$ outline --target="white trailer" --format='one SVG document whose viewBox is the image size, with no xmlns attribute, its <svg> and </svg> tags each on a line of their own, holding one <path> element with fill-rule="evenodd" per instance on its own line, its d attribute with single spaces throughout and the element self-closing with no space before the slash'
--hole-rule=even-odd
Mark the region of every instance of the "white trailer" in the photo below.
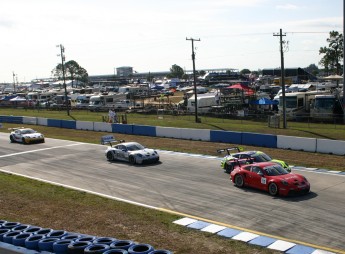
<svg viewBox="0 0 345 254">
<path fill-rule="evenodd" d="M 205 94 L 198 94 L 197 97 L 197 108 L 198 112 L 202 113 L 206 113 L 210 111 L 212 108 L 212 106 L 216 106 L 217 104 L 216 99 L 216 95 L 212 93 L 207 93 Z M 194 94 L 188 99 L 187 106 L 187 111 L 193 113 L 195 112 L 195 96 Z"/>
</svg>

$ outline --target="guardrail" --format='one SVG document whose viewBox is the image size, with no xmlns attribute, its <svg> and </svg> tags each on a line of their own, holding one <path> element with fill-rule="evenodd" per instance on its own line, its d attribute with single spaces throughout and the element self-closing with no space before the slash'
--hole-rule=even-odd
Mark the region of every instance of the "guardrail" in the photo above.
<svg viewBox="0 0 345 254">
<path fill-rule="evenodd" d="M 51 127 L 96 131 L 134 135 L 139 135 L 157 137 L 163 137 L 181 139 L 204 141 L 229 143 L 241 145 L 246 145 L 273 148 L 288 149 L 292 150 L 313 152 L 338 155 L 345 155 L 345 141 L 324 139 L 297 137 L 292 136 L 276 135 L 253 133 L 199 129 L 179 128 L 141 125 L 99 122 L 78 121 L 51 119 L 32 117 L 8 116 L 0 116 L 0 122 L 40 125 Z"/>
</svg>

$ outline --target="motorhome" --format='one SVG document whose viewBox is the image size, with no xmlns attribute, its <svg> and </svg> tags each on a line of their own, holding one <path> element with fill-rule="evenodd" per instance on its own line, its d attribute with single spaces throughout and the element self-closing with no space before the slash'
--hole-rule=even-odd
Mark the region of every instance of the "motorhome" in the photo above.
<svg viewBox="0 0 345 254">
<path fill-rule="evenodd" d="M 212 106 L 216 106 L 217 104 L 216 99 L 216 95 L 212 93 L 207 93 L 205 94 L 198 94 L 197 97 L 197 108 L 198 112 L 202 113 L 206 113 L 210 111 L 212 108 Z M 195 112 L 195 96 L 194 94 L 188 99 L 187 106 L 187 111 L 193 113 Z"/>
<path fill-rule="evenodd" d="M 332 120 L 337 117 L 342 116 L 343 116 L 343 110 L 341 104 L 342 98 L 334 94 L 324 94 L 320 95 L 315 95 L 315 97 L 312 101 L 310 111 L 310 117 L 316 120 L 324 120 L 322 121 Z"/>
<path fill-rule="evenodd" d="M 122 101 L 126 99 L 126 94 L 122 93 L 118 93 L 114 94 L 100 94 L 91 96 L 90 99 L 88 107 L 91 111 L 105 111 L 116 106 L 116 102 L 118 102 Z"/>
<path fill-rule="evenodd" d="M 326 94 L 326 92 L 320 91 L 309 91 L 307 92 L 296 92 L 286 93 L 285 96 L 285 112 L 287 117 L 290 118 L 300 117 L 304 116 L 305 117 L 309 117 L 310 111 L 312 105 L 316 95 Z M 283 96 L 281 95 L 279 99 L 279 104 L 278 106 L 279 112 L 283 113 Z"/>
<path fill-rule="evenodd" d="M 83 95 L 78 95 L 76 99 L 75 107 L 78 109 L 87 109 L 89 107 L 90 99 L 92 95 L 90 94 L 81 94 Z"/>
</svg>

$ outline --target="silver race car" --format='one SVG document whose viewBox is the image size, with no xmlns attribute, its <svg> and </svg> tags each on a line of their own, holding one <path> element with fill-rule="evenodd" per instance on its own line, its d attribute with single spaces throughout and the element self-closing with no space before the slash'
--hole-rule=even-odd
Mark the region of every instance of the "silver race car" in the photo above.
<svg viewBox="0 0 345 254">
<path fill-rule="evenodd" d="M 110 141 L 110 147 L 105 151 L 105 155 L 107 159 L 107 160 L 112 161 L 121 160 L 119 161 L 124 161 L 128 162 L 132 164 L 157 163 L 159 160 L 159 155 L 157 151 L 153 149 L 149 149 L 136 142 L 122 142 L 113 146 L 112 145 Z"/>
<path fill-rule="evenodd" d="M 25 144 L 34 143 L 44 143 L 45 141 L 44 135 L 30 128 L 25 128 L 21 127 L 23 128 L 11 128 L 10 139 L 11 142 L 17 142 Z"/>
</svg>

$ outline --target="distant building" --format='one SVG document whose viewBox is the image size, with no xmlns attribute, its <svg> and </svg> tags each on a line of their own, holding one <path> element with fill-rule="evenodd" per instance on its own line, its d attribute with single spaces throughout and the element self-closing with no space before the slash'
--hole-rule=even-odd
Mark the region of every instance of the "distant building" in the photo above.
<svg viewBox="0 0 345 254">
<path fill-rule="evenodd" d="M 118 77 L 127 77 L 133 74 L 133 67 L 125 66 L 121 67 L 116 68 L 116 73 Z"/>
<path fill-rule="evenodd" d="M 285 68 L 285 74 L 284 76 L 292 79 L 293 83 L 304 83 L 310 81 L 316 81 L 317 79 L 317 77 L 309 73 L 303 69 L 301 68 Z M 280 78 L 281 76 L 281 70 L 280 68 L 278 69 L 263 69 L 262 72 L 262 76 L 270 76 Z"/>
</svg>

